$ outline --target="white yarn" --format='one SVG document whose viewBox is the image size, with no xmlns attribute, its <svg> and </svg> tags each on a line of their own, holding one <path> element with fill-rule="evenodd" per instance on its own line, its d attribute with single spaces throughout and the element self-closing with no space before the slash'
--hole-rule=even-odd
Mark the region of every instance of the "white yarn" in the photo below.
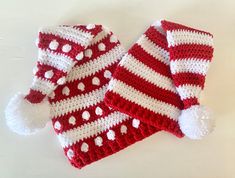
<svg viewBox="0 0 235 178">
<path fill-rule="evenodd" d="M 44 77 L 48 79 L 51 79 L 52 78 L 54 74 L 52 70 L 48 70 L 50 71 L 45 72 Z"/>
<path fill-rule="evenodd" d="M 109 70 L 105 70 L 104 73 L 104 77 L 109 79 L 110 78 L 112 77 L 112 74 Z"/>
<path fill-rule="evenodd" d="M 102 137 L 98 136 L 99 137 L 96 137 L 94 141 L 95 141 L 95 145 L 99 146 L 99 147 L 103 145 L 103 141 Z"/>
<path fill-rule="evenodd" d="M 103 110 L 99 107 L 96 107 L 95 111 L 96 115 L 102 115 L 103 114 Z"/>
<path fill-rule="evenodd" d="M 90 116 L 90 113 L 88 111 L 84 111 L 82 114 L 82 118 L 85 120 L 89 120 Z"/>
<path fill-rule="evenodd" d="M 80 84 L 79 82 L 77 88 L 82 91 L 84 91 L 85 87 L 84 83 L 80 82 Z"/>
<path fill-rule="evenodd" d="M 92 51 L 91 49 L 86 49 L 84 53 L 86 53 L 84 55 L 89 58 L 91 57 L 93 52 Z"/>
<path fill-rule="evenodd" d="M 77 54 L 75 58 L 79 61 L 83 59 L 84 55 L 83 52 L 81 52 Z"/>
<path fill-rule="evenodd" d="M 62 49 L 63 52 L 67 53 L 72 49 L 71 45 L 67 44 L 63 46 Z"/>
<path fill-rule="evenodd" d="M 76 123 L 76 118 L 73 116 L 72 115 L 69 119 L 69 123 L 73 125 L 77 124 Z"/>
<path fill-rule="evenodd" d="M 67 155 L 70 160 L 74 157 L 74 153 L 72 149 L 70 149 L 67 151 Z"/>
<path fill-rule="evenodd" d="M 100 81 L 98 77 L 94 77 L 92 80 L 92 84 L 95 85 L 100 85 Z"/>
<path fill-rule="evenodd" d="M 54 40 L 50 42 L 49 47 L 51 50 L 56 50 L 58 48 L 59 44 L 56 40 Z"/>
<path fill-rule="evenodd" d="M 132 121 L 132 125 L 134 128 L 138 128 L 140 124 L 140 120 L 136 119 L 133 119 Z"/>
<path fill-rule="evenodd" d="M 110 140 L 115 140 L 115 132 L 113 130 L 109 130 L 107 133 L 107 138 Z"/>
<path fill-rule="evenodd" d="M 24 95 L 20 93 L 18 93 L 11 99 L 5 110 L 6 122 L 8 126 L 12 131 L 21 135 L 28 135 L 32 134 L 45 127 L 46 123 L 49 121 L 50 117 L 50 106 L 48 101 L 46 100 L 42 101 L 41 103 L 33 104 L 26 100 Z"/>
<path fill-rule="evenodd" d="M 66 82 L 66 78 L 64 77 L 62 77 L 58 79 L 57 82 L 58 85 L 62 85 Z"/>
<path fill-rule="evenodd" d="M 99 51 L 105 51 L 106 47 L 104 43 L 100 43 L 98 46 Z"/>
<path fill-rule="evenodd" d="M 185 110 L 183 110 L 179 118 L 179 124 L 182 132 L 188 137 L 192 139 L 201 139 L 205 136 L 212 132 L 215 125 L 215 121 L 214 120 L 211 116 L 212 114 L 210 110 L 204 106 L 198 105 L 194 105 L 196 106 L 191 106 L 191 107 Z"/>
<path fill-rule="evenodd" d="M 81 151 L 84 152 L 88 152 L 89 148 L 89 145 L 88 144 L 84 142 L 85 143 L 82 143 L 81 147 Z"/>
<path fill-rule="evenodd" d="M 126 134 L 127 132 L 127 126 L 126 125 L 122 125 L 120 129 L 120 131 L 122 134 Z"/>
<path fill-rule="evenodd" d="M 62 129 L 61 128 L 61 125 L 59 121 L 56 121 L 54 124 L 54 128 L 58 130 Z"/>
</svg>

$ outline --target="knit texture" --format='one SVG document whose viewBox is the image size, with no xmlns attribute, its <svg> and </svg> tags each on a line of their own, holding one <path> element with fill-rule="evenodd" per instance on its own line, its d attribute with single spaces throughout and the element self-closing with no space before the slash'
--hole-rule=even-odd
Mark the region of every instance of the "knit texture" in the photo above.
<svg viewBox="0 0 235 178">
<path fill-rule="evenodd" d="M 168 131 L 179 137 L 185 136 L 179 126 L 178 119 L 182 110 L 199 104 L 198 100 L 203 89 L 206 75 L 213 55 L 213 46 L 212 35 L 206 32 L 163 20 L 157 22 L 150 26 L 147 30 L 125 55 L 117 67 L 109 85 L 108 90 L 105 96 L 105 101 L 107 105 L 142 121 L 159 129 Z"/>
<path fill-rule="evenodd" d="M 199 139 L 210 132 L 214 126 L 206 109 L 199 105 L 199 98 L 205 82 L 205 77 L 212 59 L 213 51 L 212 34 L 167 21 L 158 21 L 149 27 L 136 43 L 126 52 L 114 34 L 103 26 L 91 24 L 85 25 L 49 27 L 40 29 L 37 44 L 39 51 L 37 64 L 33 71 L 34 75 L 32 84 L 27 95 L 19 94 L 12 98 L 6 109 L 7 124 L 14 132 L 24 135 L 35 133 L 42 128 L 51 120 L 56 133 L 66 156 L 73 166 L 81 168 L 93 162 L 115 153 L 161 130 L 165 130 L 172 133 L 178 137 L 183 137 L 184 134 L 193 139 Z"/>
<path fill-rule="evenodd" d="M 130 117 L 106 106 L 103 100 L 105 92 L 107 89 L 109 81 L 118 63 L 125 52 L 114 34 L 100 25 L 92 25 L 80 26 L 64 26 L 53 28 L 44 28 L 40 30 L 38 48 L 39 46 L 39 58 L 36 69 L 34 70 L 35 76 L 30 92 L 25 98 L 33 103 L 41 102 L 44 97 L 48 95 L 51 109 L 51 115 L 53 126 L 66 155 L 72 164 L 74 166 L 79 168 L 112 154 L 158 131 L 159 130 L 136 119 Z"/>
</svg>

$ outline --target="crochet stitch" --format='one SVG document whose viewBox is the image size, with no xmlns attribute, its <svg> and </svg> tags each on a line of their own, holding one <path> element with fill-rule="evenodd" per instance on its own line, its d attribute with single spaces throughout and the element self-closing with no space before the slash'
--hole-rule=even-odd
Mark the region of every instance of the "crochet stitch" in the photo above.
<svg viewBox="0 0 235 178">
<path fill-rule="evenodd" d="M 117 65 L 125 51 L 115 35 L 110 31 L 100 25 L 79 25 L 77 26 L 64 26 L 49 28 L 42 28 L 39 33 L 39 40 L 38 44 L 39 49 L 39 53 L 37 65 L 34 71 L 35 76 L 30 91 L 26 96 L 18 95 L 13 98 L 8 107 L 6 113 L 8 120 L 8 125 L 16 132 L 22 134 L 29 134 L 37 131 L 45 125 L 49 118 L 52 118 L 52 124 L 67 157 L 74 167 L 81 168 L 93 162 L 119 151 L 136 142 L 145 138 L 158 131 L 157 128 L 141 122 L 137 119 L 131 118 L 126 115 L 106 106 L 103 100 L 110 79 Z M 39 108 L 46 100 L 49 96 L 48 108 L 50 108 L 50 115 L 46 113 L 47 108 L 43 107 Z M 16 126 L 20 120 L 17 116 L 23 117 L 24 123 L 22 127 Z M 27 107 L 25 113 L 19 114 L 22 105 Z M 34 107 L 32 114 L 27 112 L 29 107 Z M 38 118 L 43 114 L 43 118 L 48 117 L 47 119 Z M 35 112 L 37 116 L 34 121 Z M 13 112 L 13 115 L 8 114 Z"/>
<path fill-rule="evenodd" d="M 193 139 L 198 139 L 209 133 L 213 129 L 214 123 L 205 107 L 199 106 L 199 96 L 204 87 L 205 77 L 212 59 L 213 51 L 213 46 L 212 35 L 208 33 L 178 24 L 163 20 L 155 23 L 150 27 L 130 49 L 124 56 L 116 69 L 112 79 L 111 80 L 105 98 L 106 104 L 120 111 L 138 119 L 159 129 L 168 131 L 181 138 L 184 134 Z"/>
<path fill-rule="evenodd" d="M 33 81 L 28 94 L 17 94 L 10 101 L 5 112 L 8 126 L 15 132 L 22 135 L 27 135 L 35 133 L 45 126 L 48 121 L 52 121 L 53 126 L 66 156 L 73 166 L 81 168 L 93 162 L 115 153 L 161 130 L 165 130 L 179 137 L 187 136 L 193 139 L 199 139 L 211 132 L 214 124 L 207 109 L 199 104 L 199 97 L 204 86 L 206 74 L 213 56 L 213 47 L 212 34 L 163 20 L 154 23 L 126 53 L 116 36 L 106 28 L 101 25 L 90 24 L 84 25 L 49 27 L 40 29 L 37 44 L 39 49 L 37 65 L 33 70 L 34 74 Z"/>
</svg>

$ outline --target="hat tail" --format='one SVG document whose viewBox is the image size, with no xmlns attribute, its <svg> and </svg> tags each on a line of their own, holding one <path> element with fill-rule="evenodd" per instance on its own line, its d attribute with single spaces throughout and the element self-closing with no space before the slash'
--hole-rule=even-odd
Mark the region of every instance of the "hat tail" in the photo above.
<svg viewBox="0 0 235 178">
<path fill-rule="evenodd" d="M 169 51 L 170 53 L 170 67 L 173 81 L 184 105 L 184 109 L 181 114 L 179 118 L 179 124 L 182 131 L 185 135 L 193 139 L 200 139 L 212 131 L 214 126 L 214 121 L 211 117 L 211 112 L 205 106 L 201 106 L 199 103 L 200 94 L 204 87 L 205 79 L 210 64 L 213 56 L 213 36 L 206 32 L 198 30 L 178 24 L 166 21 L 161 21 L 162 26 L 166 33 Z"/>
<path fill-rule="evenodd" d="M 29 91 L 26 95 L 19 93 L 14 96 L 10 101 L 5 111 L 7 124 L 11 130 L 21 135 L 28 135 L 34 133 L 44 127 L 50 119 L 50 104 L 47 97 L 60 85 L 62 85 L 66 82 L 66 78 L 73 66 L 83 58 L 83 52 L 97 33 L 101 32 L 101 26 L 93 26 L 89 29 L 85 26 L 80 25 L 78 26 L 64 26 L 45 28 L 40 29 L 38 41 L 37 45 L 39 49 L 37 64 L 33 71 L 34 73 L 33 81 Z"/>
</svg>

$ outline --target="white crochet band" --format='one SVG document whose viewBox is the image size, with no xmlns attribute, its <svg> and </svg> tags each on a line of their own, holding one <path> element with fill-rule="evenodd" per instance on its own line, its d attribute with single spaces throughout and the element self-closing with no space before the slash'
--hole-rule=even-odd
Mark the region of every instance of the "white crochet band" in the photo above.
<svg viewBox="0 0 235 178">
<path fill-rule="evenodd" d="M 149 96 L 122 82 L 116 79 L 111 79 L 110 84 L 109 82 L 108 90 L 110 90 L 113 92 L 118 94 L 122 97 L 130 101 L 150 110 L 151 111 L 162 114 L 173 120 L 177 120 L 180 113 L 180 110 L 176 107 L 172 105 L 155 99 Z"/>
<path fill-rule="evenodd" d="M 70 146 L 75 143 L 80 141 L 81 140 L 97 135 L 107 130 L 120 123 L 124 121 L 129 118 L 126 115 L 116 111 L 112 113 L 105 117 L 102 117 L 92 122 L 90 122 L 81 126 L 78 127 L 62 133 L 58 135 L 59 140 L 62 146 L 62 147 L 66 147 Z"/>
<path fill-rule="evenodd" d="M 71 97 L 71 98 L 56 102 L 51 104 L 51 117 L 55 118 L 56 117 L 64 115 L 68 113 L 89 107 L 95 105 L 103 100 L 105 92 L 106 92 L 108 84 L 105 85 L 100 88 L 85 94 L 74 96 L 76 97 Z M 63 106 L 68 106 L 66 107 Z"/>
</svg>

